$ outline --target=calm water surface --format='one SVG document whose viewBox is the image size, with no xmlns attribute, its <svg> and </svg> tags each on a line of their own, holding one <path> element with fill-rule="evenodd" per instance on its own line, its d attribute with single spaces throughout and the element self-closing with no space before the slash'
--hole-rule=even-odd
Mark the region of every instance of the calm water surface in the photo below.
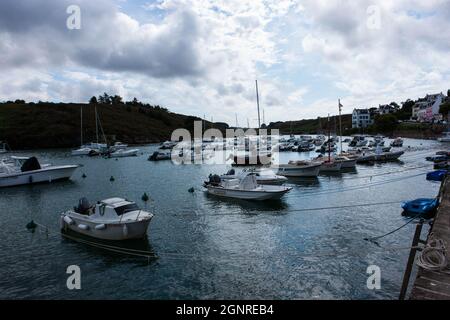
<svg viewBox="0 0 450 320">
<path fill-rule="evenodd" d="M 424 175 L 412 177 L 433 167 L 423 159 L 443 147 L 437 142 L 405 139 L 405 145 L 412 148 L 398 162 L 371 166 L 358 164 L 357 171 L 312 179 L 288 180 L 293 190 L 279 202 L 259 203 L 218 199 L 202 193 L 201 185 L 210 173 L 224 173 L 231 167 L 226 165 L 173 165 L 170 161 L 153 163 L 146 160 L 157 146 L 141 147 L 143 154 L 135 158 L 111 159 L 70 157 L 70 150 L 14 153 L 18 155 L 36 154 L 42 163 L 65 164 L 79 163 L 83 165 L 70 181 L 51 184 L 0 189 L 0 298 L 79 299 L 315 299 L 397 299 L 408 254 L 407 250 L 386 250 L 362 239 L 383 234 L 405 223 L 406 219 L 401 216 L 400 201 L 419 197 L 435 197 L 440 185 L 425 181 Z M 59 229 L 59 213 L 76 205 L 79 198 L 87 196 L 92 202 L 114 196 L 129 198 L 144 207 L 141 197 L 146 191 L 154 201 L 146 207 L 156 215 L 149 227 L 148 240 L 138 243 L 138 247 L 153 251 L 159 257 L 150 259 L 120 255 L 72 241 L 52 232 Z M 380 242 L 383 247 L 409 247 L 415 226 L 411 224 Z M 82 290 L 69 291 L 66 287 L 66 267 L 73 264 L 79 265 L 82 273 Z M 382 273 L 382 290 L 368 291 L 366 269 L 371 264 L 379 265 Z M 382 202 L 399 201 L 394 204 L 353 208 L 305 211 L 300 209 Z M 32 219 L 50 228 L 48 236 L 41 227 L 34 233 L 27 232 L 25 225 Z M 282 161 L 308 157 L 308 154 L 282 153 Z M 193 195 L 187 191 L 190 187 L 197 188 Z M 428 167 L 412 170 L 407 169 L 424 165 Z M 116 181 L 109 182 L 112 175 Z"/>
</svg>

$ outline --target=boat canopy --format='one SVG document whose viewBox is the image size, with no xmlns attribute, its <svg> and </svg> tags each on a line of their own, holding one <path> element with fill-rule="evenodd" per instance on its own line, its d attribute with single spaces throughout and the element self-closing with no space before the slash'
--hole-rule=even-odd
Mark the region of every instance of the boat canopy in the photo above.
<svg viewBox="0 0 450 320">
<path fill-rule="evenodd" d="M 36 157 L 30 157 L 22 164 L 21 169 L 22 172 L 26 172 L 30 171 L 39 170 L 41 169 L 39 162 Z"/>
<path fill-rule="evenodd" d="M 258 187 L 258 182 L 257 184 L 256 176 L 253 174 L 248 174 L 246 177 L 241 180 L 240 184 L 240 188 L 244 190 L 252 190 Z"/>
</svg>

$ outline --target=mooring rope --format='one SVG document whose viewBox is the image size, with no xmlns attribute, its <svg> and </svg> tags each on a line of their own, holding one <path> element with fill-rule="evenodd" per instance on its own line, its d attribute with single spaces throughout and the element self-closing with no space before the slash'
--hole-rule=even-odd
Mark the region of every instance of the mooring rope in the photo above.
<svg viewBox="0 0 450 320">
<path fill-rule="evenodd" d="M 426 245 L 423 249 L 419 254 L 416 263 L 418 266 L 423 268 L 427 270 L 436 271 L 441 271 L 447 268 L 448 264 L 448 260 L 446 254 L 446 243 L 441 239 L 437 239 L 432 232 Z"/>
</svg>

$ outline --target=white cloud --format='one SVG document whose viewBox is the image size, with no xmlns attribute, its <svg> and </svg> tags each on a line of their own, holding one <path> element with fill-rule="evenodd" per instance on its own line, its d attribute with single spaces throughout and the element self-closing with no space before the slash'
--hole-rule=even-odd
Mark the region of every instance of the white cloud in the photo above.
<svg viewBox="0 0 450 320">
<path fill-rule="evenodd" d="M 305 0 L 300 4 L 293 0 L 272 1 L 266 0 L 159 0 L 142 5 L 149 19 L 138 19 L 109 0 L 92 1 L 78 0 L 82 13 L 82 30 L 70 31 L 65 28 L 65 5 L 74 1 L 62 0 L 57 2 L 42 0 L 32 1 L 0 2 L 0 64 L 4 74 L 0 82 L 1 99 L 84 101 L 105 91 L 130 99 L 135 96 L 142 100 L 166 106 L 175 111 L 234 123 L 237 112 L 242 124 L 248 118 L 255 124 L 256 108 L 254 80 L 259 79 L 262 106 L 265 110 L 267 122 L 322 116 L 336 112 L 336 100 L 341 97 L 348 113 L 352 108 L 418 97 L 426 93 L 446 90 L 450 79 L 450 39 L 449 2 L 441 0 L 421 1 L 371 1 Z M 367 7 L 377 5 L 380 11 L 380 29 L 367 29 Z"/>
</svg>

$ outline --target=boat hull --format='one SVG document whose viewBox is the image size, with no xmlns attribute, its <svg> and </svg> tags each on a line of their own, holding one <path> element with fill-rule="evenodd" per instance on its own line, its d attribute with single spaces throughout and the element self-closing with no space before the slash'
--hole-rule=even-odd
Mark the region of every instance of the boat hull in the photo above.
<svg viewBox="0 0 450 320">
<path fill-rule="evenodd" d="M 341 169 L 347 169 L 354 168 L 356 165 L 356 159 L 352 159 L 348 160 L 343 160 L 341 163 Z"/>
<path fill-rule="evenodd" d="M 110 153 L 110 157 L 113 158 L 130 157 L 137 156 L 139 150 L 138 149 L 133 149 L 135 150 L 122 151 Z"/>
<path fill-rule="evenodd" d="M 293 188 L 286 188 L 282 190 L 278 191 L 273 191 L 267 192 L 269 191 L 239 190 L 225 189 L 220 187 L 208 186 L 207 189 L 208 194 L 221 197 L 238 199 L 249 200 L 261 201 L 268 200 L 278 200 L 285 194 Z"/>
<path fill-rule="evenodd" d="M 305 167 L 290 166 L 288 165 L 286 166 L 281 166 L 278 168 L 278 172 L 277 174 L 287 177 L 317 177 L 319 173 L 320 169 L 320 165 L 317 165 Z"/>
<path fill-rule="evenodd" d="M 134 221 L 122 223 L 121 224 L 104 222 L 106 223 L 93 222 L 86 219 L 82 219 L 78 217 L 70 216 L 70 218 L 74 222 L 70 224 L 63 220 L 65 215 L 66 214 L 61 214 L 61 230 L 69 230 L 88 236 L 99 239 L 105 240 L 120 241 L 134 239 L 143 239 L 147 234 L 148 227 L 152 219 L 148 219 L 140 221 Z M 105 225 L 105 229 L 96 229 L 100 225 Z M 86 227 L 79 227 L 81 226 L 88 226 Z"/>
<path fill-rule="evenodd" d="M 338 162 L 328 163 L 325 162 L 321 164 L 319 173 L 320 173 L 339 172 L 341 172 L 340 171 L 342 167 L 342 162 Z"/>
<path fill-rule="evenodd" d="M 67 165 L 65 166 L 60 166 L 25 172 L 14 173 L 0 176 L 0 187 L 9 187 L 13 186 L 33 184 L 40 183 L 47 183 L 62 180 L 66 180 L 70 179 L 74 172 L 78 167 L 77 165 Z"/>
</svg>

